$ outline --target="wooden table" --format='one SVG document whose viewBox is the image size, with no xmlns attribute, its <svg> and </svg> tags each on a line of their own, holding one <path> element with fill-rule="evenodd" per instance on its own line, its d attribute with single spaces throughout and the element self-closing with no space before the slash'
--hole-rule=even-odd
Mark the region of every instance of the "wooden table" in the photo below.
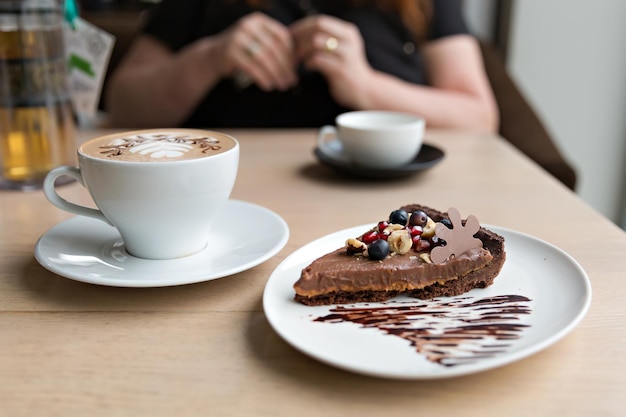
<svg viewBox="0 0 626 417">
<path fill-rule="evenodd" d="M 310 130 L 230 131 L 241 143 L 240 172 L 232 197 L 265 206 L 282 216 L 290 227 L 290 240 L 279 254 L 259 266 L 230 277 L 197 284 L 163 288 L 115 288 L 81 283 L 49 273 L 32 257 L 36 240 L 53 225 L 71 217 L 48 203 L 41 192 L 0 192 L 0 416 L 93 416 L 97 415 L 166 416 L 379 416 L 452 415 L 475 416 L 609 416 L 626 415 L 626 254 L 626 234 L 499 138 L 429 131 L 426 140 L 447 152 L 442 163 L 423 173 L 395 181 L 359 181 L 342 177 L 318 164 L 312 153 L 315 132 Z M 361 376 L 327 366 L 290 347 L 270 328 L 262 309 L 262 291 L 273 269 L 294 250 L 319 237 L 344 228 L 377 221 L 395 207 L 415 202 L 442 209 L 458 206 L 464 214 L 477 214 L 479 221 L 525 232 L 559 246 L 579 261 L 593 282 L 593 301 L 587 316 L 575 330 L 552 347 L 521 361 L 491 371 L 455 378 L 430 381 L 398 381 Z M 89 202 L 86 192 L 76 183 L 61 190 L 71 198 Z M 104 132 L 81 131 L 81 141 Z"/>
</svg>

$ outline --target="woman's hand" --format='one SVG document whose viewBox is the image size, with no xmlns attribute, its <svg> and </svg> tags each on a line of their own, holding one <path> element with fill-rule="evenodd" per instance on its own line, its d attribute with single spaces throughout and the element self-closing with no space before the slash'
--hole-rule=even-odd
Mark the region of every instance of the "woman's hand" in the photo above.
<svg viewBox="0 0 626 417">
<path fill-rule="evenodd" d="M 229 77 L 233 76 L 245 83 L 255 83 L 262 89 L 266 91 L 288 89 L 297 82 L 293 43 L 291 34 L 286 26 L 272 18 L 260 12 L 254 12 L 242 18 L 221 34 L 217 36 L 212 58 L 216 64 L 218 72 L 224 77 Z"/>
<path fill-rule="evenodd" d="M 318 71 L 324 75 L 329 85 L 330 91 L 335 100 L 346 107 L 357 108 L 361 107 L 359 94 L 361 87 L 366 84 L 374 72 L 367 60 L 362 37 L 357 27 L 353 24 L 328 15 L 314 15 L 300 20 L 290 26 L 295 46 L 295 58 L 303 62 L 306 68 Z"/>
</svg>

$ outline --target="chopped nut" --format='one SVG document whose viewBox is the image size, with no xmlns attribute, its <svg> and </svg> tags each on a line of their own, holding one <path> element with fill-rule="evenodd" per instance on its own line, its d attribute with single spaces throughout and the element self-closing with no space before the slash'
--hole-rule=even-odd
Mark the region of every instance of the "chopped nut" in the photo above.
<svg viewBox="0 0 626 417">
<path fill-rule="evenodd" d="M 395 231 L 400 230 L 404 228 L 405 227 L 399 224 L 391 224 L 385 228 L 383 232 L 384 233 L 389 235 Z"/>
<path fill-rule="evenodd" d="M 420 235 L 424 238 L 430 238 L 435 235 L 435 231 L 436 223 L 429 216 L 426 224 L 423 229 L 422 235 Z"/>
<path fill-rule="evenodd" d="M 354 254 L 358 254 L 363 252 L 367 249 L 367 245 L 363 242 L 357 239 L 354 238 L 350 238 L 346 240 L 346 249 L 347 253 L 352 255 Z"/>
<path fill-rule="evenodd" d="M 431 264 L 433 263 L 430 257 L 430 254 L 428 253 L 422 253 L 418 256 L 420 256 L 420 260 L 421 259 L 426 263 Z"/>
<path fill-rule="evenodd" d="M 405 229 L 393 231 L 389 236 L 387 241 L 389 245 L 391 251 L 401 255 L 408 253 L 412 246 L 412 242 L 410 233 Z"/>
</svg>

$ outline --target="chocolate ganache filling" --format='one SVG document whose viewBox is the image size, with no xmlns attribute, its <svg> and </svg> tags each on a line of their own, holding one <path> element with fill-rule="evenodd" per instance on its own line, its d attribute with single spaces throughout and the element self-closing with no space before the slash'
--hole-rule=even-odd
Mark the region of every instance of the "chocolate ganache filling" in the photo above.
<svg viewBox="0 0 626 417">
<path fill-rule="evenodd" d="M 364 288 L 373 291 L 405 291 L 418 289 L 437 283 L 442 284 L 446 281 L 479 269 L 488 264 L 493 258 L 489 251 L 482 248 L 478 248 L 468 251 L 448 262 L 441 264 L 428 263 L 416 255 L 391 256 L 383 262 L 372 261 L 365 258 L 350 255 L 342 248 L 314 262 L 302 271 L 302 278 L 298 286 L 298 294 L 308 296 L 324 293 L 346 291 L 358 291 Z"/>
</svg>

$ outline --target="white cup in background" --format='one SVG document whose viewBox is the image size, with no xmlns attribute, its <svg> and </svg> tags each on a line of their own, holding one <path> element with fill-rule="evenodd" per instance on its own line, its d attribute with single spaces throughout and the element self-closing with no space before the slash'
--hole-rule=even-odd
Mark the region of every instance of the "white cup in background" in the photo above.
<svg viewBox="0 0 626 417">
<path fill-rule="evenodd" d="M 80 146 L 78 152 L 79 167 L 64 166 L 51 170 L 44 182 L 44 193 L 51 203 L 63 210 L 103 221 L 117 228 L 129 254 L 144 259 L 173 259 L 195 254 L 208 246 L 221 244 L 211 240 L 211 228 L 228 200 L 236 179 L 239 160 L 239 144 L 233 137 L 217 132 L 188 129 L 153 129 L 121 133 L 95 138 Z M 64 175 L 75 179 L 88 189 L 98 209 L 89 208 L 66 201 L 55 190 L 55 180 Z"/>
<path fill-rule="evenodd" d="M 326 125 L 320 129 L 317 139 L 317 144 L 320 150 L 330 156 L 338 159 L 347 160 L 360 166 L 377 169 L 391 169 L 400 167 L 413 161 L 422 146 L 425 127 L 425 119 L 404 113 L 385 111 L 352 111 L 337 116 L 335 126 Z"/>
</svg>

